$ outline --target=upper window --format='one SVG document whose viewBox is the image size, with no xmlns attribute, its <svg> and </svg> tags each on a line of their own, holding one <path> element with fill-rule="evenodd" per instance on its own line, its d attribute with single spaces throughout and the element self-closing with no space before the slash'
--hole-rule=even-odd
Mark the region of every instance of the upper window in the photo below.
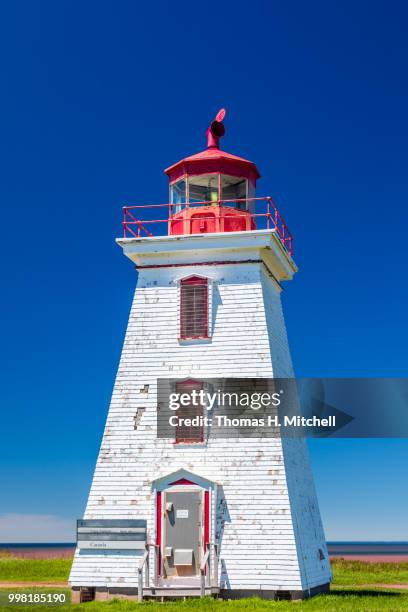
<svg viewBox="0 0 408 612">
<path fill-rule="evenodd" d="M 208 338 L 208 280 L 197 276 L 193 276 L 186 279 L 181 280 L 180 285 L 180 335 L 181 339 Z"/>
</svg>

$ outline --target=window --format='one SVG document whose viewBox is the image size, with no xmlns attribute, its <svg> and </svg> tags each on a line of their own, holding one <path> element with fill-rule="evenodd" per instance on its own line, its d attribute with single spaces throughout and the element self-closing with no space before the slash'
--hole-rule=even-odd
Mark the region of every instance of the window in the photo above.
<svg viewBox="0 0 408 612">
<path fill-rule="evenodd" d="M 170 186 L 170 201 L 173 206 L 173 212 L 177 212 L 181 210 L 184 206 L 186 202 L 186 181 L 182 179 L 171 185 Z"/>
<path fill-rule="evenodd" d="M 229 200 L 226 205 L 243 210 L 247 210 L 247 179 L 240 178 L 226 175 L 221 175 L 221 186 L 222 200 Z"/>
<path fill-rule="evenodd" d="M 177 411 L 178 423 L 175 430 L 175 443 L 202 443 L 204 440 L 204 427 L 203 423 L 204 407 L 199 401 L 194 401 L 191 397 L 191 401 L 188 405 L 180 406 Z M 176 383 L 176 392 L 180 394 L 191 394 L 192 390 L 199 391 L 203 388 L 203 382 L 190 379 Z M 186 424 L 185 419 L 196 419 L 197 422 L 194 425 L 190 424 Z"/>
<path fill-rule="evenodd" d="M 207 279 L 194 276 L 183 280 L 180 282 L 180 339 L 208 338 L 208 283 Z"/>
<path fill-rule="evenodd" d="M 219 174 L 210 174 L 208 175 L 198 175 L 189 177 L 188 188 L 188 197 L 189 205 L 193 206 L 198 203 L 206 202 L 213 203 L 211 202 L 217 203 L 219 196 Z"/>
</svg>

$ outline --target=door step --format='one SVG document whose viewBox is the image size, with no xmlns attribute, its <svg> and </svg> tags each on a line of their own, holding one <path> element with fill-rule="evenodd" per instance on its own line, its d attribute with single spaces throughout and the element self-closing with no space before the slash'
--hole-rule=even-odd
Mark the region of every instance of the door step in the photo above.
<svg viewBox="0 0 408 612">
<path fill-rule="evenodd" d="M 184 587 L 180 585 L 171 586 L 145 587 L 143 589 L 143 598 L 162 598 L 169 599 L 173 598 L 196 597 L 201 597 L 201 591 L 199 587 Z M 214 596 L 219 594 L 219 587 L 205 587 L 205 596 Z"/>
</svg>

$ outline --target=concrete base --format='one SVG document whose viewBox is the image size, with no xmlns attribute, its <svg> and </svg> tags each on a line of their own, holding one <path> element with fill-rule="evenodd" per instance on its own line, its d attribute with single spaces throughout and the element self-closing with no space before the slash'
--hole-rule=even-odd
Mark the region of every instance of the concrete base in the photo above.
<svg viewBox="0 0 408 612">
<path fill-rule="evenodd" d="M 133 600 L 137 600 L 137 588 L 114 588 L 96 587 L 94 600 L 99 601 L 107 601 L 115 598 L 119 598 Z M 81 588 L 79 587 L 73 587 L 71 590 L 71 602 L 74 604 L 82 603 Z"/>
<path fill-rule="evenodd" d="M 241 599 L 253 597 L 258 597 L 262 599 L 275 600 L 296 600 L 307 599 L 319 594 L 328 593 L 330 589 L 330 583 L 326 583 L 312 588 L 309 590 L 271 590 L 249 589 L 221 589 L 219 596 L 223 599 Z"/>
<path fill-rule="evenodd" d="M 253 597 L 258 597 L 262 599 L 275 600 L 297 600 L 306 599 L 319 594 L 328 593 L 330 589 L 330 582 L 316 586 L 309 590 L 271 590 L 249 589 L 221 589 L 218 596 L 223 599 L 230 600 L 235 600 Z M 110 588 L 100 587 L 95 587 L 95 600 L 100 601 L 106 601 L 115 598 L 119 598 L 133 600 L 137 600 L 137 588 L 115 587 Z M 162 589 L 157 589 L 157 594 L 146 593 L 145 598 L 166 598 L 170 599 L 182 596 L 196 597 L 200 596 L 199 589 L 195 592 L 189 592 L 183 595 L 180 593 L 180 589 L 173 591 L 167 588 L 165 594 Z M 81 602 L 81 591 L 80 587 L 72 587 L 72 603 L 76 604 Z"/>
</svg>

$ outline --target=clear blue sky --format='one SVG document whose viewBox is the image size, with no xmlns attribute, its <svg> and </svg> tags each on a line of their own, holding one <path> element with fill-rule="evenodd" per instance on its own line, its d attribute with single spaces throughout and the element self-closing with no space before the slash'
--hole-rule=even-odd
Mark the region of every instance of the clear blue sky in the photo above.
<svg viewBox="0 0 408 612">
<path fill-rule="evenodd" d="M 219 106 L 228 108 L 226 150 L 255 160 L 262 174 L 257 194 L 274 196 L 295 237 L 295 258 L 301 271 L 285 290 L 284 306 L 295 367 L 299 376 L 405 376 L 407 372 L 407 128 L 408 118 L 406 8 L 405 2 L 219 2 L 43 1 L 3 3 L 0 10 L 1 116 L 0 159 L 2 319 L 1 388 L 1 503 L 4 528 L 12 513 L 28 527 L 23 537 L 30 537 L 34 526 L 60 521 L 65 527 L 82 515 L 106 415 L 136 279 L 134 269 L 113 241 L 120 234 L 121 204 L 167 201 L 167 181 L 162 168 L 204 147 L 204 131 Z M 408 440 L 313 441 L 311 451 L 326 532 L 330 539 L 408 539 L 406 473 Z"/>
</svg>

